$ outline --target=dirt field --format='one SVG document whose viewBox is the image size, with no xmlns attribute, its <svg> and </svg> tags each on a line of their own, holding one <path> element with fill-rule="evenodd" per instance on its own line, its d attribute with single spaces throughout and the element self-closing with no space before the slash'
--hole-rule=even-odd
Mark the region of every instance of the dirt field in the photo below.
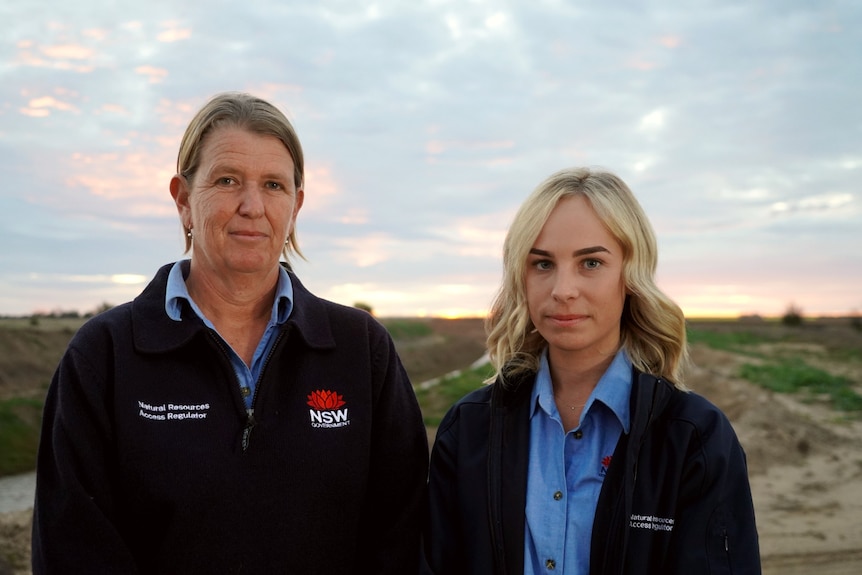
<svg viewBox="0 0 862 575">
<path fill-rule="evenodd" d="M 718 404 L 730 417 L 748 456 L 765 575 L 844 575 L 862 573 L 862 420 L 841 415 L 820 402 L 810 403 L 792 396 L 770 392 L 737 377 L 740 364 L 753 361 L 751 357 L 697 345 L 691 350 L 696 367 L 689 376 L 689 386 Z M 466 366 L 482 354 L 483 333 L 480 320 L 429 320 L 435 334 L 398 348 L 415 383 Z M 862 333 L 853 330 L 837 331 L 825 328 L 787 342 L 763 345 L 763 353 L 798 354 L 811 364 L 855 382 L 857 391 L 862 391 L 862 364 L 857 353 L 862 347 Z M 29 543 L 29 511 L 0 514 L 0 575 L 27 573 L 26 556 Z M 847 361 L 834 361 L 835 345 L 857 350 Z"/>
<path fill-rule="evenodd" d="M 697 347 L 693 354 L 698 369 L 689 382 L 692 388 L 710 398 L 729 415 L 747 453 L 761 545 L 764 573 L 788 575 L 804 574 L 837 575 L 862 573 L 862 421 L 845 419 L 823 405 L 804 403 L 790 396 L 771 393 L 735 377 L 741 359 L 733 354 Z M 862 383 L 862 371 L 857 364 L 853 381 Z M 817 353 L 817 346 L 813 344 L 807 351 Z"/>
</svg>

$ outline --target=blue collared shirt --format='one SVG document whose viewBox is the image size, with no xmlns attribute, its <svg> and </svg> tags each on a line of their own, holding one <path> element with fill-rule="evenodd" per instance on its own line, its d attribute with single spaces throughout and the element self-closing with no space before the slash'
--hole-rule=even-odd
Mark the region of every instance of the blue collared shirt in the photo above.
<svg viewBox="0 0 862 575">
<path fill-rule="evenodd" d="M 599 495 L 613 452 L 622 433 L 628 433 L 630 428 L 630 401 L 632 366 L 625 352 L 620 349 L 588 398 L 576 428 L 566 434 L 555 402 L 546 350 L 543 355 L 531 397 L 530 436 L 525 535 L 525 575 L 551 574 L 588 575 L 592 527 Z"/>
<path fill-rule="evenodd" d="M 261 374 L 266 358 L 275 343 L 279 326 L 286 322 L 292 310 L 293 289 L 289 276 L 283 267 L 279 266 L 279 275 L 271 316 L 266 329 L 256 349 L 250 368 L 225 341 L 231 364 L 236 374 L 247 408 L 251 409 L 257 382 Z M 190 259 L 176 261 L 169 273 L 166 291 L 165 310 L 170 319 L 181 321 L 182 307 L 184 300 L 206 326 L 218 333 L 211 321 L 206 317 L 190 296 L 184 279 L 188 273 Z"/>
</svg>

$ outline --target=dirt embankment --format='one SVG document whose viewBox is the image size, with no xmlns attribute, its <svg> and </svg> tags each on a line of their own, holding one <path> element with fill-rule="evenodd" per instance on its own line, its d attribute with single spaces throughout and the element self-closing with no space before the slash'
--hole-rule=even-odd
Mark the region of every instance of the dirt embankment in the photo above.
<svg viewBox="0 0 862 575">
<path fill-rule="evenodd" d="M 10 328 L 0 325 L 0 400 L 16 397 L 43 397 L 54 371 L 66 346 L 74 333 L 73 329 L 64 325 L 51 328 L 17 326 Z"/>
</svg>

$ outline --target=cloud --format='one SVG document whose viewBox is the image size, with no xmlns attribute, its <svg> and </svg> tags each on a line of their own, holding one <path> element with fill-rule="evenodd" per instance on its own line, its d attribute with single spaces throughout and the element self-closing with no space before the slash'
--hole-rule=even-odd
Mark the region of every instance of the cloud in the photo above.
<svg viewBox="0 0 862 575">
<path fill-rule="evenodd" d="M 137 274 L 86 275 L 52 274 L 29 274 L 27 279 L 35 281 L 51 281 L 59 283 L 88 284 L 109 284 L 132 285 L 139 285 L 146 282 L 150 279 L 145 276 Z"/>
<path fill-rule="evenodd" d="M 162 68 L 158 68 L 148 65 L 135 67 L 135 72 L 143 76 L 147 77 L 150 83 L 158 83 L 163 81 L 168 75 L 168 70 Z"/>
<path fill-rule="evenodd" d="M 39 51 L 47 57 L 56 60 L 86 60 L 92 58 L 94 52 L 91 48 L 75 44 L 67 44 L 65 45 L 54 45 L 40 46 Z"/>
<path fill-rule="evenodd" d="M 346 239 L 336 240 L 335 244 L 340 253 L 339 260 L 348 261 L 361 268 L 369 267 L 390 260 L 393 254 L 393 238 L 381 233 L 374 233 L 368 235 Z"/>
<path fill-rule="evenodd" d="M 168 23 L 164 26 L 168 27 L 157 35 L 156 38 L 159 42 L 171 43 L 187 39 L 192 36 L 192 30 L 189 28 L 184 28 L 180 27 L 175 23 Z"/>
<path fill-rule="evenodd" d="M 777 215 L 785 215 L 793 213 L 809 212 L 831 212 L 835 213 L 846 208 L 854 203 L 854 196 L 848 193 L 840 193 L 806 197 L 791 201 L 780 201 L 772 204 L 771 209 L 772 214 Z"/>
<path fill-rule="evenodd" d="M 518 205 L 549 174 L 568 165 L 600 165 L 619 173 L 641 200 L 660 238 L 662 280 L 688 307 L 767 312 L 767 299 L 793 298 L 809 310 L 860 307 L 853 290 L 862 280 L 862 219 L 859 201 L 860 77 L 856 69 L 862 12 L 842 2 L 727 3 L 710 0 L 695 10 L 684 6 L 550 1 L 510 4 L 438 0 L 353 2 L 257 2 L 214 10 L 204 4 L 156 0 L 143 4 L 54 3 L 37 1 L 7 5 L 2 47 L 8 56 L 0 68 L 0 152 L 5 184 L 0 194 L 0 278 L 21 270 L 70 276 L 148 275 L 181 252 L 181 238 L 168 188 L 183 131 L 196 110 L 216 91 L 245 89 L 272 101 L 284 111 L 299 132 L 306 158 L 306 201 L 297 222 L 302 245 L 311 262 L 296 264 L 303 280 L 318 293 L 351 301 L 353 290 L 378 309 L 399 313 L 441 313 L 487 307 L 499 279 L 503 235 Z M 36 296 L 91 308 L 102 299 L 133 295 L 138 287 L 90 283 L 53 285 L 53 278 L 3 285 L 0 314 L 29 309 Z M 800 257 L 817 253 L 817 288 L 798 295 Z"/>
<path fill-rule="evenodd" d="M 652 111 L 642 117 L 639 123 L 639 130 L 646 133 L 654 133 L 659 131 L 664 127 L 667 114 L 666 109 L 660 108 Z"/>
<path fill-rule="evenodd" d="M 679 37 L 670 35 L 659 38 L 659 43 L 666 48 L 670 49 L 674 49 L 679 47 L 682 43 L 682 39 Z"/>
<path fill-rule="evenodd" d="M 333 205 L 341 194 L 338 184 L 331 168 L 327 165 L 313 164 L 305 166 L 305 202 L 302 209 L 307 213 L 313 210 L 328 210 L 333 208 Z"/>
<path fill-rule="evenodd" d="M 38 98 L 32 99 L 28 102 L 27 107 L 20 110 L 22 114 L 34 117 L 44 117 L 49 115 L 52 110 L 72 112 L 78 112 L 74 105 L 62 101 L 50 96 L 44 96 Z"/>
<path fill-rule="evenodd" d="M 11 66 L 27 68 L 46 68 L 58 71 L 71 71 L 81 73 L 89 73 L 93 71 L 94 65 L 92 61 L 94 52 L 91 48 L 77 44 L 47 45 L 40 45 L 31 40 L 22 40 L 17 43 L 17 52 L 11 60 Z"/>
</svg>

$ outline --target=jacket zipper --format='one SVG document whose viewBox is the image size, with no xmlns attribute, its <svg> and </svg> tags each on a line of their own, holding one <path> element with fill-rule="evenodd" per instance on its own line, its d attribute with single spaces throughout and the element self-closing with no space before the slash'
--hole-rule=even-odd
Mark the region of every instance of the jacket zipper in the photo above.
<svg viewBox="0 0 862 575">
<path fill-rule="evenodd" d="M 259 394 L 260 388 L 264 379 L 264 375 L 272 357 L 280 341 L 283 337 L 284 331 L 280 330 L 267 356 L 264 361 L 260 374 L 256 382 L 254 394 L 252 400 L 251 408 L 247 409 L 247 417 L 245 426 L 243 430 L 241 446 L 243 454 L 246 452 L 250 444 L 250 439 L 253 429 L 257 423 L 254 417 L 255 408 Z"/>
<path fill-rule="evenodd" d="M 242 431 L 241 446 L 242 453 L 245 453 L 249 447 L 251 434 L 257 423 L 254 417 L 254 411 L 260 387 L 262 383 L 264 374 L 278 344 L 283 337 L 284 331 L 280 330 L 273 345 L 268 354 L 261 369 L 261 373 L 256 383 L 251 408 L 246 409 L 246 421 Z M 225 348 L 222 339 L 217 333 L 210 329 L 209 334 L 230 364 L 230 354 Z M 237 390 L 240 391 L 241 385 L 239 380 L 234 372 L 233 377 Z"/>
</svg>

